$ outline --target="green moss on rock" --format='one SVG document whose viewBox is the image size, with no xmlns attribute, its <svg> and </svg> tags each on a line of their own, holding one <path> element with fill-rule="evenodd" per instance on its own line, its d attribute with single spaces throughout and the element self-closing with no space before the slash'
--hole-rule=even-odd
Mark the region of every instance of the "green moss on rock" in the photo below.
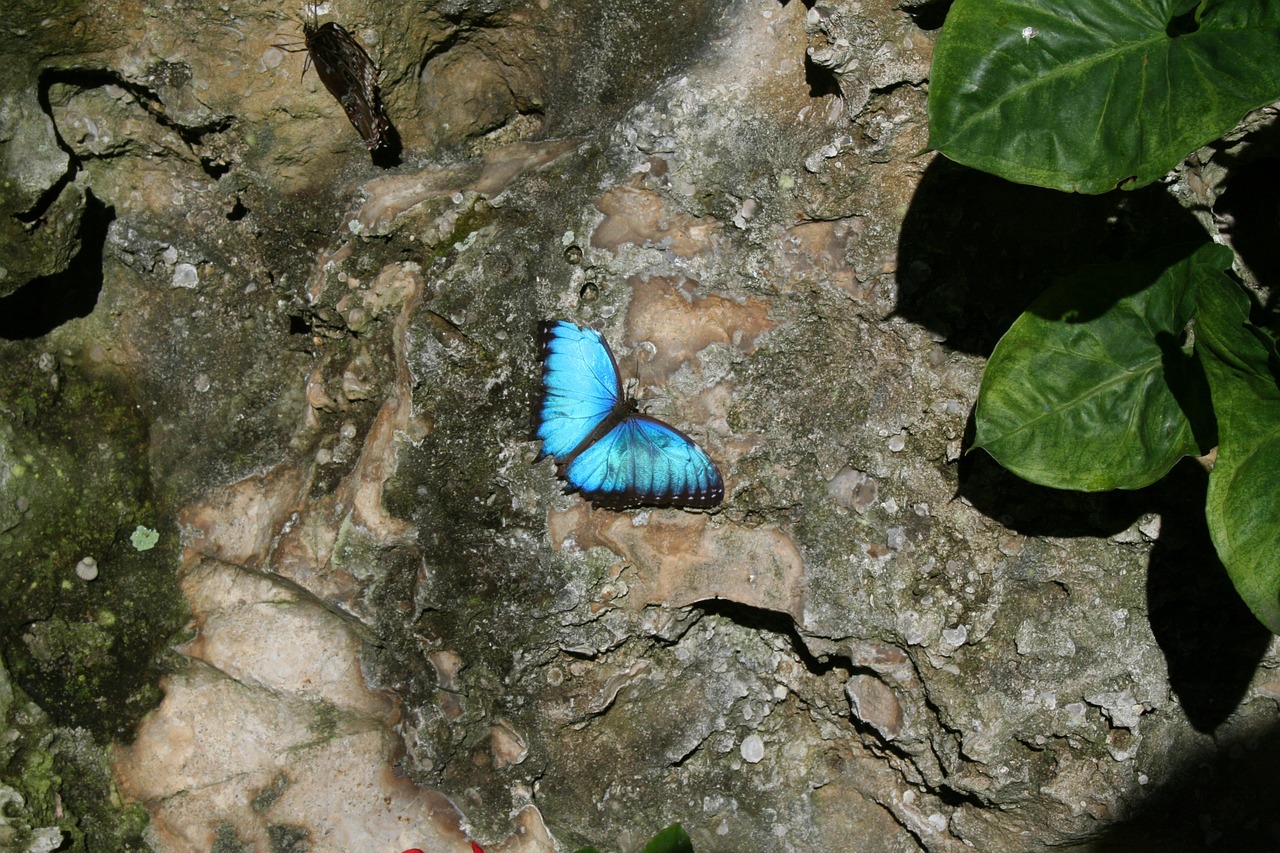
<svg viewBox="0 0 1280 853">
<path fill-rule="evenodd" d="M 128 383 L 119 374 L 87 370 L 63 352 L 63 359 L 16 341 L 0 351 L 0 597 L 5 603 L 0 619 L 0 797 L 7 797 L 0 849 L 32 849 L 138 851 L 150 849 L 142 837 L 149 818 L 140 806 L 122 807 L 109 773 L 109 744 L 128 739 L 139 719 L 159 701 L 159 660 L 187 616 L 176 578 L 178 541 L 174 521 L 162 515 L 148 465 L 148 425 Z M 160 531 L 158 546 L 140 552 L 130 537 L 140 524 Z M 98 576 L 86 581 L 75 568 L 86 557 L 96 561 Z"/>
<path fill-rule="evenodd" d="M 44 711 L 11 681 L 4 664 L 0 659 L 0 850 L 55 850 L 81 853 L 110 850 L 125 853 L 150 850 L 142 836 L 149 819 L 141 806 L 122 807 L 109 774 L 107 750 L 96 743 L 87 730 L 58 728 Z"/>
<path fill-rule="evenodd" d="M 147 425 L 124 380 L 114 375 L 92 376 L 72 363 L 62 366 L 48 352 L 34 359 L 28 351 L 15 353 L 0 366 L 0 508 L 0 599 L 8 604 L 0 614 L 0 649 L 8 659 L 14 679 L 60 724 L 84 727 L 105 740 L 124 737 L 157 699 L 155 657 L 186 619 L 176 580 L 177 536 L 173 521 L 160 518 L 148 468 Z M 140 553 L 129 536 L 140 523 L 161 530 L 159 546 Z M 75 574 L 77 564 L 87 557 L 97 562 L 98 578 L 85 581 Z"/>
</svg>

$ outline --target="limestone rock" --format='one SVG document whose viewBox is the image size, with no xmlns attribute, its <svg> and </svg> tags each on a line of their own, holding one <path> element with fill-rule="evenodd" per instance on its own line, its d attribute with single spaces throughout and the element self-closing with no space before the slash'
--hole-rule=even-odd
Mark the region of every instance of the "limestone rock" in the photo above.
<svg viewBox="0 0 1280 853">
<path fill-rule="evenodd" d="M 961 449 L 986 354 L 1008 323 L 1057 270 L 1136 237 L 1132 223 L 1173 203 L 1158 192 L 1064 202 L 946 165 L 927 152 L 926 83 L 939 6 L 921 2 L 451 0 L 437 4 L 322 4 L 372 55 L 401 148 L 373 159 L 301 54 L 295 11 L 235 0 L 218 5 L 114 3 L 14 19 L 0 43 L 19 71 L 0 94 L 5 259 L 0 266 L 0 540 L 13 607 L 0 614 L 0 651 L 35 702 L 88 723 L 58 729 L 64 765 L 91 780 L 65 806 L 91 849 L 391 849 L 549 851 L 584 844 L 632 850 L 677 818 L 703 850 L 886 850 L 1037 849 L 1139 837 L 1243 844 L 1274 831 L 1274 810 L 1250 809 L 1272 768 L 1279 650 L 1213 572 L 1192 481 L 1120 496 L 1063 495 L 1030 488 Z M 529 405 L 540 379 L 533 329 L 554 317 L 594 327 L 607 338 L 640 409 L 693 435 L 725 473 L 726 501 L 714 511 L 594 510 L 570 494 L 528 438 Z M 18 282 L 60 290 L 62 274 L 89 283 L 74 308 L 14 292 Z M 145 553 L 129 537 L 140 526 L 160 536 Z M 74 576 L 86 555 L 101 568 L 92 584 Z M 24 818 L 24 843 L 54 823 Z M 62 671 L 121 675 L 83 683 Z"/>
</svg>

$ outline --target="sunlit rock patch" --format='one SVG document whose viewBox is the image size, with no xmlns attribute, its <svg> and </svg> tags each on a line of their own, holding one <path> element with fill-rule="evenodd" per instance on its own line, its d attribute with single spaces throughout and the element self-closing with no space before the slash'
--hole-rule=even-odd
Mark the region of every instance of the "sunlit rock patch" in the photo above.
<svg viewBox="0 0 1280 853">
<path fill-rule="evenodd" d="M 618 556 L 617 575 L 626 585 L 626 595 L 611 599 L 614 605 L 636 610 L 652 604 L 682 607 L 705 600 L 724 599 L 750 606 L 783 611 L 798 621 L 803 620 L 805 594 L 803 561 L 795 545 L 783 531 L 766 528 L 745 528 L 709 522 L 709 516 L 692 516 L 664 510 L 631 517 L 591 510 L 583 504 L 562 512 L 552 512 L 548 524 L 553 546 L 559 548 L 570 542 L 577 548 L 605 547 Z"/>
</svg>

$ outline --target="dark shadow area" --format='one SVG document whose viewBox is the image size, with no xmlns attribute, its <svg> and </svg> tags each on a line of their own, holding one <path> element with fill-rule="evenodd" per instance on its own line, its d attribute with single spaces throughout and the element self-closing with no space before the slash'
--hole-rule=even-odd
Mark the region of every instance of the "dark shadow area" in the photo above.
<svg viewBox="0 0 1280 853">
<path fill-rule="evenodd" d="M 1215 207 L 1216 211 L 1230 216 L 1232 223 L 1229 232 L 1234 245 L 1262 285 L 1274 289 L 1280 284 L 1280 243 L 1276 241 L 1277 230 L 1280 226 L 1280 157 L 1270 157 L 1254 161 L 1234 171 Z"/>
<path fill-rule="evenodd" d="M 954 0 L 934 0 L 936 1 L 901 9 L 901 11 L 908 15 L 919 29 L 927 31 L 933 31 L 941 28 Z M 807 9 L 813 9 L 817 4 L 817 0 L 801 0 L 801 4 Z M 778 0 L 779 5 L 786 7 L 791 0 Z"/>
<path fill-rule="evenodd" d="M 1148 617 L 1155 640 L 1165 657 L 1171 686 L 1193 728 L 1211 734 L 1237 709 L 1272 637 L 1240 599 L 1214 549 L 1203 513 L 1208 473 L 1194 460 L 1183 460 L 1161 481 L 1143 490 L 1085 493 L 1056 490 L 1031 484 L 1004 470 L 986 453 L 968 454 L 962 462 L 960 493 L 980 511 L 1020 534 L 1031 536 L 1110 536 L 1128 528 L 1147 512 L 1161 515 L 1161 531 L 1150 555 L 1147 580 Z"/>
<path fill-rule="evenodd" d="M 1055 278 L 1045 292 L 1028 306 L 1027 310 L 1043 319 L 1062 323 L 1067 326 L 1095 321 L 1112 309 L 1119 300 L 1134 296 L 1157 284 L 1170 270 L 1210 243 L 1210 237 L 1201 231 L 1197 240 L 1172 242 L 1133 260 L 1123 259 L 1071 267 Z"/>
<path fill-rule="evenodd" d="M 1127 529 L 1149 510 L 1149 503 L 1140 492 L 1120 491 L 1092 493 L 1055 489 L 1031 483 L 1006 470 L 984 451 L 966 453 L 959 463 L 960 486 L 957 495 L 965 498 L 978 510 L 1016 533 L 1027 536 L 1077 537 L 1084 536 L 1110 536 Z M 964 444 L 971 446 L 971 434 Z M 971 414 L 969 432 L 973 428 Z"/>
<path fill-rule="evenodd" d="M 1146 490 L 1152 499 L 1149 509 L 1161 513 L 1161 533 L 1151 552 L 1147 580 L 1148 617 L 1156 640 L 1166 659 L 1170 684 L 1194 729 L 1211 734 L 1228 718 L 1241 701 L 1271 638 L 1238 595 L 1213 547 L 1204 514 L 1208 475 L 1200 465 L 1185 459 L 1158 485 Z"/>
<path fill-rule="evenodd" d="M 1183 349 L 1187 339 L 1185 334 L 1177 338 L 1165 332 L 1156 333 L 1155 340 L 1161 351 L 1161 360 L 1168 387 L 1182 412 L 1186 415 L 1199 452 L 1207 453 L 1218 444 L 1217 426 L 1211 403 L 1209 383 L 1201 360 L 1193 354 L 1187 354 Z"/>
<path fill-rule="evenodd" d="M 230 171 L 232 167 L 231 164 L 217 158 L 212 157 L 202 156 L 200 160 L 202 170 L 210 177 L 214 180 L 218 180 Z"/>
<path fill-rule="evenodd" d="M 1152 779 L 1148 784 L 1151 793 L 1123 821 L 1107 829 L 1088 843 L 1066 849 L 1078 853 L 1121 853 L 1215 851 L 1236 853 L 1280 850 L 1280 786 L 1275 785 L 1275 768 L 1280 765 L 1280 724 L 1272 718 L 1248 731 L 1234 733 L 1203 750 L 1185 749 L 1180 765 L 1169 779 Z"/>
<path fill-rule="evenodd" d="M 830 69 L 817 65 L 806 52 L 804 59 L 804 66 L 806 83 L 809 87 L 809 96 L 815 98 L 820 98 L 831 95 L 840 95 L 840 90 L 837 78 Z"/>
<path fill-rule="evenodd" d="M 1280 241 L 1276 238 L 1280 230 L 1280 126 L 1273 125 L 1250 136 L 1250 144 L 1234 159 L 1221 155 L 1229 170 L 1228 176 L 1214 205 L 1214 212 L 1226 220 L 1224 229 L 1239 257 L 1260 285 L 1269 290 L 1265 314 L 1260 321 L 1273 325 L 1280 321 Z"/>
<path fill-rule="evenodd" d="M 1197 5 L 1193 5 L 1187 12 L 1176 14 L 1171 18 L 1166 27 L 1166 35 L 1171 38 L 1189 35 L 1199 30 L 1199 22 L 1197 18 L 1198 10 Z"/>
<path fill-rule="evenodd" d="M 1021 535 L 1063 537 L 1114 535 L 1135 523 L 1144 514 L 1154 512 L 1161 516 L 1161 531 L 1149 557 L 1147 584 L 1148 617 L 1155 640 L 1166 660 L 1170 684 L 1193 728 L 1211 734 L 1237 709 L 1272 637 L 1241 600 L 1217 556 L 1203 515 L 1208 473 L 1194 460 L 1183 460 L 1162 480 L 1142 490 L 1089 493 L 1058 490 L 1030 484 L 1002 468 L 983 451 L 962 458 L 959 492 L 980 511 Z"/>
<path fill-rule="evenodd" d="M 938 158 L 927 168 L 904 220 L 898 255 L 899 299 L 896 314 L 946 336 L 948 347 L 986 356 L 1020 313 L 1055 279 L 1085 264 L 1131 259 L 1174 243 L 1204 241 L 1204 229 L 1159 186 L 1093 196 L 1066 193 L 1016 184 Z"/>
<path fill-rule="evenodd" d="M 933 31 L 941 28 L 952 5 L 953 0 L 936 0 L 938 1 L 908 8 L 903 10 L 911 17 L 915 26 L 925 31 Z"/>
<path fill-rule="evenodd" d="M 90 191 L 86 191 L 85 204 L 80 223 L 80 250 L 63 271 L 33 279 L 9 296 L 0 299 L 0 339 L 23 340 L 41 337 L 69 320 L 88 316 L 96 305 L 103 283 L 103 258 L 108 229 L 115 216 L 114 208 L 97 199 Z"/>
<path fill-rule="evenodd" d="M 950 347 L 986 356 L 1013 321 L 1056 279 L 1091 264 L 1138 262 L 1118 277 L 1098 270 L 1099 293 L 1087 293 L 1076 306 L 1049 299 L 1042 306 L 1056 317 L 1094 316 L 1159 273 L 1168 261 L 1183 257 L 1207 239 L 1201 225 L 1159 186 L 1128 193 L 1082 196 L 1020 186 L 937 159 L 927 170 L 904 223 L 898 266 L 900 297 L 897 313 L 946 336 Z M 1146 582 L 1149 625 L 1166 662 L 1170 686 L 1194 730 L 1221 738 L 1226 729 L 1238 727 L 1241 704 L 1272 638 L 1240 599 L 1216 553 L 1203 515 L 1208 475 L 1195 461 L 1184 460 L 1159 482 L 1141 490 L 1088 493 L 1055 490 L 1025 482 L 983 453 L 967 453 L 959 463 L 959 493 L 981 512 L 1024 536 L 1113 536 L 1152 511 L 1161 516 L 1161 532 L 1151 551 Z M 1151 800 L 1127 823 L 1079 850 L 1202 850 L 1210 838 L 1269 839 L 1280 821 L 1258 821 L 1260 803 L 1220 823 L 1221 809 L 1250 795 L 1250 785 L 1231 783 L 1224 792 L 1203 784 L 1204 766 L 1186 766 L 1184 776 L 1153 787 Z M 1259 185 L 1260 193 L 1239 195 L 1240 217 L 1258 225 L 1251 248 L 1257 258 L 1275 252 L 1280 162 L 1258 158 L 1246 186 Z M 1188 411 L 1209 412 L 1207 384 L 1198 362 L 1181 352 L 1185 341 L 1172 334 L 1158 339 L 1175 394 Z M 1261 786 L 1280 748 L 1280 728 L 1270 731 L 1272 757 L 1244 769 Z M 1193 424 L 1198 444 L 1206 451 L 1217 441 L 1212 421 Z M 1209 749 L 1204 760 L 1212 774 L 1227 775 L 1225 751 Z M 974 423 L 971 415 L 963 446 L 972 448 Z M 1225 845 L 1215 849 L 1270 849 Z"/>
<path fill-rule="evenodd" d="M 387 125 L 383 138 L 383 145 L 370 151 L 372 163 L 382 169 L 389 169 L 400 165 L 402 161 L 403 145 L 400 134 L 388 118 Z"/>
</svg>

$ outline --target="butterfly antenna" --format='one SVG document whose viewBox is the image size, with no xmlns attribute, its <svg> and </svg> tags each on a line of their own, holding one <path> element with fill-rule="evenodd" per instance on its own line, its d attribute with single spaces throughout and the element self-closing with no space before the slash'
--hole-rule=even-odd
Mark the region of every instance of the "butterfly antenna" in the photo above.
<svg viewBox="0 0 1280 853">
<path fill-rule="evenodd" d="M 632 367 L 628 372 L 629 378 L 623 381 L 624 394 L 630 399 L 639 403 L 640 388 L 642 387 L 641 373 L 643 365 L 639 357 L 639 352 L 637 348 L 632 348 L 627 360 L 631 363 Z"/>
<path fill-rule="evenodd" d="M 296 41 L 284 43 L 274 43 L 272 46 L 278 49 L 289 53 L 306 52 L 308 49 L 305 41 Z M 272 17 L 282 20 L 289 20 L 303 25 L 305 31 L 306 20 L 302 17 L 296 17 L 292 15 L 273 15 Z M 311 60 L 309 52 L 304 59 L 303 78 L 310 65 Z"/>
</svg>

